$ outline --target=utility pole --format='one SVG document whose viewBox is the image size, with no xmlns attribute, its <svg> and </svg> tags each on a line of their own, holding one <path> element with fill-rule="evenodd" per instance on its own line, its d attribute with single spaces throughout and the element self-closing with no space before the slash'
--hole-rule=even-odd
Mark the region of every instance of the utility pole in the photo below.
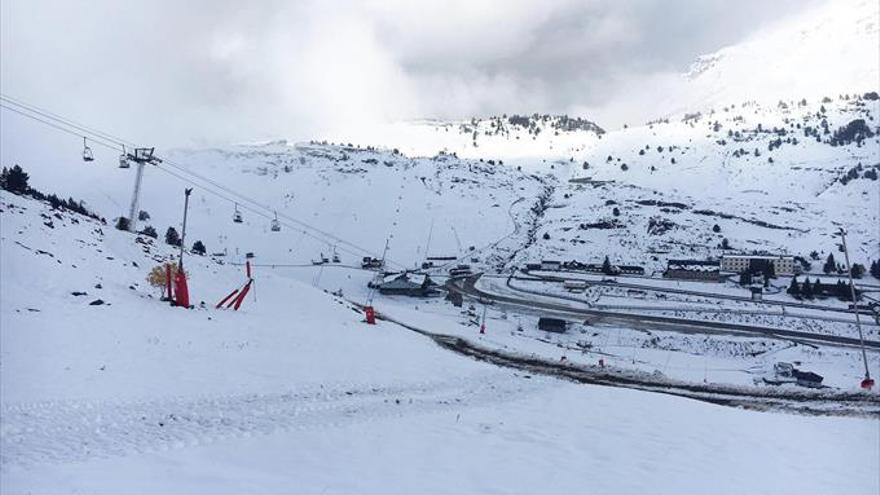
<svg viewBox="0 0 880 495">
<path fill-rule="evenodd" d="M 385 264 L 385 260 L 388 250 L 389 250 L 390 238 L 386 238 L 386 241 L 381 260 L 382 267 L 382 271 L 384 271 Z"/>
<path fill-rule="evenodd" d="M 873 387 L 874 381 L 870 376 L 869 367 L 866 354 L 862 329 L 860 321 L 860 315 L 853 281 L 852 270 L 850 263 L 846 241 L 846 232 L 842 227 L 839 232 L 841 238 L 844 251 L 846 266 L 849 282 L 853 308 L 861 346 L 861 350 L 865 369 L 865 377 L 861 384 L 862 388 L 869 390 Z"/>
<path fill-rule="evenodd" d="M 136 174 L 129 214 L 129 231 L 133 233 L 137 232 L 136 225 L 138 220 L 139 210 L 139 199 L 142 180 L 144 167 L 147 163 L 154 164 L 161 163 L 162 160 L 153 156 L 154 148 L 135 148 L 132 153 L 127 154 L 128 160 L 134 161 L 137 165 Z"/>
<path fill-rule="evenodd" d="M 185 200 L 183 220 L 181 237 L 180 242 L 180 249 L 179 270 L 183 270 L 183 258 L 185 246 L 186 230 L 188 207 L 188 203 L 192 188 L 185 188 Z"/>
</svg>

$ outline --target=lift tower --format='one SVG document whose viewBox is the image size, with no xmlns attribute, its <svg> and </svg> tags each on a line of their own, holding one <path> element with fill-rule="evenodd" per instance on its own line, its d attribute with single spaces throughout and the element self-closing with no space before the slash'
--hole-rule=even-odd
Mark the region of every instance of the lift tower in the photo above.
<svg viewBox="0 0 880 495">
<path fill-rule="evenodd" d="M 154 148 L 135 148 L 132 152 L 127 154 L 128 160 L 137 163 L 137 168 L 131 203 L 129 212 L 128 223 L 129 232 L 137 233 L 136 225 L 138 220 L 139 210 L 139 199 L 142 180 L 144 167 L 147 163 L 155 165 L 162 162 L 162 160 L 154 156 Z"/>
</svg>

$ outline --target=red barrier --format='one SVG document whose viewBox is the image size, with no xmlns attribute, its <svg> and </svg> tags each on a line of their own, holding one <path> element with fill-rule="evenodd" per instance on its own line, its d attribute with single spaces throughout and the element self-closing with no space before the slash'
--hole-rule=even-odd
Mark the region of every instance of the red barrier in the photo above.
<svg viewBox="0 0 880 495">
<path fill-rule="evenodd" d="M 862 389 L 870 391 L 873 387 L 875 383 L 873 379 L 869 378 L 865 378 L 861 383 L 860 385 Z"/>
<path fill-rule="evenodd" d="M 218 309 L 220 308 L 228 301 L 238 294 L 239 290 L 240 289 L 236 289 L 233 291 L 218 303 L 218 304 L 214 307 Z"/>
<path fill-rule="evenodd" d="M 240 307 L 246 297 L 252 286 L 253 282 L 251 266 L 250 262 L 246 261 L 245 268 L 246 266 L 247 283 L 240 289 L 236 289 L 219 302 L 215 307 L 219 309 L 225 305 L 226 309 L 232 308 L 237 311 Z"/>
<path fill-rule="evenodd" d="M 233 309 L 237 311 L 248 293 L 252 284 L 252 280 L 249 280 L 242 290 L 239 295 L 235 300 L 235 305 L 234 303 Z"/>
<path fill-rule="evenodd" d="M 367 324 L 374 325 L 376 324 L 375 317 L 375 311 L 373 307 L 371 306 L 365 306 L 364 309 Z"/>
<path fill-rule="evenodd" d="M 185 274 L 183 270 L 179 269 L 176 277 L 175 284 L 176 299 L 175 300 L 177 306 L 189 308 L 189 301 L 188 288 Z"/>
</svg>

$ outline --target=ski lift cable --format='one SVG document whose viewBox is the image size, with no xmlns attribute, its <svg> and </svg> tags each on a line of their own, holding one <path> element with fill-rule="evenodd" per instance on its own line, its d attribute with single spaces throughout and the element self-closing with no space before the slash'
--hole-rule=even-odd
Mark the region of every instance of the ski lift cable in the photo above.
<svg viewBox="0 0 880 495">
<path fill-rule="evenodd" d="M 0 107 L 48 126 L 62 132 L 69 134 L 78 138 L 84 137 L 80 128 L 70 129 L 68 124 L 62 122 L 58 123 L 47 120 L 1 103 Z M 195 186 L 224 200 L 236 204 L 235 200 L 221 193 L 214 191 L 203 185 L 194 183 L 192 180 L 161 167 L 156 166 L 161 170 L 173 176 L 182 181 Z M 115 151 L 121 151 L 122 144 L 111 141 L 111 143 L 104 142 L 104 136 L 90 135 L 91 142 Z M 326 239 L 308 232 L 303 228 L 284 223 L 279 221 L 281 223 L 289 227 L 321 242 L 326 243 Z M 264 218 L 271 219 L 272 217 L 254 208 L 245 205 L 241 205 L 242 208 Z M 357 256 L 359 253 L 343 248 L 340 249 L 353 255 Z M 370 253 L 361 249 L 360 251 Z M 88 134 L 92 131 L 86 131 Z"/>
<path fill-rule="evenodd" d="M 243 202 L 249 203 L 260 209 L 273 212 L 275 215 L 275 210 L 268 205 L 259 202 L 209 178 L 192 171 L 185 167 L 167 159 L 163 159 L 164 164 L 174 168 L 181 172 L 196 178 L 242 200 L 239 204 L 244 207 Z M 330 244 L 334 241 L 339 244 L 343 244 L 348 246 L 358 252 L 350 254 L 367 254 L 375 256 L 372 252 L 342 238 L 306 223 L 282 212 L 278 216 L 279 220 L 284 219 L 290 222 L 297 224 L 301 227 L 316 232 L 320 236 L 312 236 L 325 243 Z M 387 260 L 393 264 L 402 267 L 399 263 Z M 322 235 L 326 239 L 320 239 Z"/>
<path fill-rule="evenodd" d="M 80 138 L 84 137 L 82 132 L 78 132 L 72 129 L 52 122 L 30 114 L 15 108 L 0 103 L 0 107 L 12 112 L 39 122 L 58 130 Z M 121 147 L 114 142 L 113 144 L 108 144 L 93 135 L 91 137 L 91 142 L 116 151 L 120 151 Z"/>
<path fill-rule="evenodd" d="M 337 236 L 330 234 L 288 215 L 282 213 L 277 215 L 278 223 L 295 231 L 301 231 L 306 235 L 322 243 L 330 245 L 334 240 L 339 244 L 348 246 L 353 249 L 339 248 L 344 252 L 356 256 L 364 254 L 375 256 L 375 254 Z M 187 169 L 176 166 L 166 161 L 162 165 L 170 165 L 182 173 L 190 175 L 217 188 L 239 197 L 252 204 L 257 205 L 255 207 L 239 202 L 239 207 L 271 221 L 275 219 L 276 212 L 269 207 L 247 197 L 198 174 L 190 173 Z M 184 178 L 162 166 L 158 164 L 157 168 L 199 187 L 231 203 L 237 202 L 228 196 L 217 192 L 202 184 L 197 184 L 193 180 Z M 402 267 L 402 265 L 389 259 L 388 261 L 392 264 Z M 272 211 L 271 215 L 263 211 Z M 310 230 L 317 233 L 307 232 Z"/>
<path fill-rule="evenodd" d="M 115 151 L 123 151 L 126 143 L 131 147 L 137 147 L 134 143 L 84 125 L 50 112 L 17 101 L 5 95 L 0 95 L 0 107 L 58 130 L 82 138 L 86 133 L 93 143 Z M 299 227 L 278 221 L 296 231 L 301 230 L 306 235 L 324 243 L 329 243 L 328 238 L 340 244 L 349 246 L 358 252 L 340 247 L 340 249 L 354 255 L 365 254 L 376 255 L 351 242 L 312 226 L 307 223 L 282 213 L 280 217 L 301 226 Z M 239 198 L 260 208 L 271 211 L 269 207 L 258 202 L 211 179 L 196 173 L 172 161 L 162 159 L 165 164 Z M 203 184 L 197 184 L 193 181 L 156 165 L 160 169 L 181 180 L 205 190 L 224 200 L 234 203 L 239 202 L 226 195 L 213 191 Z M 264 218 L 271 219 L 268 215 L 240 203 L 241 207 Z M 308 233 L 305 229 L 315 231 L 318 235 Z M 391 260 L 386 260 L 394 265 L 403 266 Z M 13 108 L 10 103 L 20 108 Z"/>
<path fill-rule="evenodd" d="M 205 186 L 197 184 L 190 179 L 158 165 L 158 169 L 190 185 L 198 187 L 202 190 L 221 199 L 234 203 L 234 200 L 223 194 L 205 187 Z M 299 231 L 304 235 L 312 238 L 320 242 L 327 242 L 322 238 L 310 233 L 306 230 L 279 220 L 279 223 L 289 228 L 293 231 Z M 240 208 L 261 217 L 271 221 L 273 217 L 257 209 L 244 205 L 239 204 Z M 347 249 L 341 249 L 348 253 L 357 256 L 357 253 Z"/>
<path fill-rule="evenodd" d="M 0 93 L 0 100 L 6 100 L 6 102 L 43 117 L 58 121 L 64 124 L 84 132 L 88 133 L 119 145 L 127 144 L 130 147 L 137 147 L 135 144 L 113 135 L 93 128 L 86 125 L 31 104 L 26 103 L 22 101 L 4 94 Z"/>
<path fill-rule="evenodd" d="M 57 121 L 63 125 L 68 126 L 87 134 L 91 134 L 94 141 L 98 137 L 114 144 L 113 149 L 124 149 L 125 143 L 132 147 L 138 147 L 135 143 L 126 140 L 119 137 L 90 127 L 41 108 L 23 102 L 7 95 L 0 94 L 1 99 L 44 117 Z M 179 164 L 167 159 L 162 159 L 166 164 L 184 173 L 195 177 L 231 194 L 266 210 L 271 210 L 271 208 L 237 192 L 209 178 L 194 172 Z M 299 224 L 320 234 L 340 243 L 346 244 L 355 249 L 366 254 L 373 254 L 357 245 L 346 241 L 332 234 L 323 231 L 306 223 L 282 213 L 282 217 Z M 30 115 L 26 115 L 61 130 L 70 131 L 51 124 L 42 119 Z M 7 107 L 5 107 L 20 114 L 25 115 L 21 111 Z M 74 134 L 80 136 L 80 132 Z"/>
</svg>

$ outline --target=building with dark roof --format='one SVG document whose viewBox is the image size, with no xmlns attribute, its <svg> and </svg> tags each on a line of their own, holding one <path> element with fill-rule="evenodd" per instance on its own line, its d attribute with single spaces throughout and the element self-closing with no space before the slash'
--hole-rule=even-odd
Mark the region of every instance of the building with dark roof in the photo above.
<svg viewBox="0 0 880 495">
<path fill-rule="evenodd" d="M 664 278 L 684 280 L 693 280 L 717 282 L 721 280 L 720 273 L 720 264 L 718 261 L 696 260 L 667 260 L 667 268 L 663 274 Z"/>
<path fill-rule="evenodd" d="M 386 295 L 426 296 L 431 294 L 437 286 L 428 275 L 420 274 L 405 273 L 387 275 L 377 286 L 380 293 Z"/>
</svg>

